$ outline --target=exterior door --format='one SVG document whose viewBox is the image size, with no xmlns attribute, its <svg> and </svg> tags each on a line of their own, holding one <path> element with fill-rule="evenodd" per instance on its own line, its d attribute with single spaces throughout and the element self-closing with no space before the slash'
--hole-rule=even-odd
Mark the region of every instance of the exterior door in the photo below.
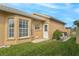
<svg viewBox="0 0 79 59">
<path fill-rule="evenodd" d="M 43 38 L 48 39 L 48 24 L 45 24 L 43 30 Z"/>
</svg>

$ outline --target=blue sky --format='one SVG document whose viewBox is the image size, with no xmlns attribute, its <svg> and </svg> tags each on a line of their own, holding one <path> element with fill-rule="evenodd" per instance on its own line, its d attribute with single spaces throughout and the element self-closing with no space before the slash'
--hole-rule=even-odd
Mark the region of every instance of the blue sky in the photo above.
<svg viewBox="0 0 79 59">
<path fill-rule="evenodd" d="M 79 20 L 79 4 L 77 3 L 23 3 L 25 4 L 21 3 L 8 3 L 10 4 L 5 4 L 7 5 L 14 8 L 24 11 L 30 13 L 34 13 L 35 12 L 48 15 L 58 19 L 59 20 L 63 21 L 68 24 L 65 25 L 69 27 L 72 26 L 73 26 L 73 21 L 77 20 L 78 18 Z"/>
</svg>

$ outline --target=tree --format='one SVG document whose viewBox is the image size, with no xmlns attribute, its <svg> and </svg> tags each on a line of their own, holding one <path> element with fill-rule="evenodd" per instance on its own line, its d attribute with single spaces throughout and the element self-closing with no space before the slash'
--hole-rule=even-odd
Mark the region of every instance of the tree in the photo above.
<svg viewBox="0 0 79 59">
<path fill-rule="evenodd" d="M 75 25 L 79 26 L 79 20 L 75 20 L 77 21 L 74 21 L 74 25 Z"/>
</svg>

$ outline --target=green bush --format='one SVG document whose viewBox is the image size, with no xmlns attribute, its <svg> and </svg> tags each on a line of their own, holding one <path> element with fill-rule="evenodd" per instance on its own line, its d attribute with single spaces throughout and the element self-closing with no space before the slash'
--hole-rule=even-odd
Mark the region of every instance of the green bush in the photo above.
<svg viewBox="0 0 79 59">
<path fill-rule="evenodd" d="M 56 30 L 53 34 L 53 39 L 55 39 L 59 40 L 61 35 L 62 35 L 62 32 L 58 30 Z"/>
</svg>

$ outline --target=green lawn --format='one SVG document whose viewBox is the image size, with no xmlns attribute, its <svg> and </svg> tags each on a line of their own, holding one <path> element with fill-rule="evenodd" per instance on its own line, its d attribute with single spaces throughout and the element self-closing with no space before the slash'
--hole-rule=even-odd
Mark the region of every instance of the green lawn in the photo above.
<svg viewBox="0 0 79 59">
<path fill-rule="evenodd" d="M 0 55 L 4 55 L 5 57 L 5 55 L 14 56 L 18 56 L 22 55 L 23 56 L 28 56 L 26 55 L 31 56 L 39 56 L 40 55 L 45 56 L 49 56 L 47 55 L 52 56 L 57 55 L 55 56 L 64 55 L 79 55 L 79 44 L 78 46 L 75 42 L 75 38 L 72 38 L 66 42 L 64 42 L 49 40 L 44 42 L 38 43 L 25 43 L 17 45 L 12 46 L 8 48 L 1 48 L 0 51 Z"/>
</svg>

